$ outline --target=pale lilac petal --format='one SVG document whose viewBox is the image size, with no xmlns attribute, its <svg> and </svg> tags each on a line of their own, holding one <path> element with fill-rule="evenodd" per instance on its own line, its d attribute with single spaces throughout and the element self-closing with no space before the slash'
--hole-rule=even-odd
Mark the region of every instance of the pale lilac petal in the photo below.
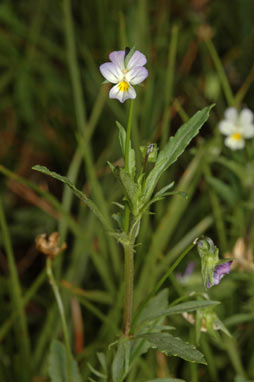
<svg viewBox="0 0 254 382">
<path fill-rule="evenodd" d="M 142 66 L 138 66 L 140 67 L 135 67 L 128 71 L 125 76 L 126 80 L 132 84 L 132 85 L 136 85 L 144 81 L 145 77 L 146 79 L 148 75 L 148 70 Z"/>
<path fill-rule="evenodd" d="M 124 50 L 119 50 L 121 51 L 115 51 L 110 53 L 109 56 L 110 60 L 122 70 L 123 68 L 124 70 L 124 66 L 125 52 Z"/>
<path fill-rule="evenodd" d="M 130 59 L 127 65 L 127 69 L 129 70 L 133 68 L 134 67 L 138 66 L 142 66 L 146 64 L 147 60 L 144 54 L 137 50 L 136 50 Z"/>
<path fill-rule="evenodd" d="M 228 136 L 225 140 L 225 145 L 231 149 L 231 150 L 235 150 L 242 149 L 245 145 L 244 139 L 239 139 L 237 140 L 232 137 L 234 136 Z"/>
<path fill-rule="evenodd" d="M 225 115 L 225 119 L 229 121 L 234 123 L 237 122 L 238 116 L 238 112 L 236 108 L 232 107 L 228 108 L 227 108 L 224 114 Z"/>
<path fill-rule="evenodd" d="M 207 288 L 209 288 L 214 285 L 218 285 L 225 274 L 229 274 L 230 273 L 230 269 L 232 262 L 233 261 L 229 261 L 224 263 L 223 263 L 216 266 L 214 270 L 212 283 L 211 285 L 209 281 L 207 281 Z"/>
<path fill-rule="evenodd" d="M 254 125 L 252 124 L 247 124 L 249 125 L 245 125 L 242 130 L 242 135 L 243 133 L 244 138 L 248 139 L 254 137 Z"/>
<path fill-rule="evenodd" d="M 245 108 L 247 109 L 243 109 L 240 114 L 239 118 L 239 122 L 243 125 L 247 124 L 248 125 L 253 123 L 253 112 L 249 109 Z"/>
<path fill-rule="evenodd" d="M 130 84 L 128 91 L 120 91 L 119 88 L 119 84 L 118 84 L 114 86 L 113 86 L 110 91 L 109 94 L 109 98 L 113 98 L 117 99 L 122 103 L 127 99 L 132 98 L 132 99 L 136 98 L 136 93 L 134 89 Z"/>
<path fill-rule="evenodd" d="M 114 83 L 120 82 L 123 76 L 123 75 L 119 67 L 113 63 L 108 62 L 101 65 L 100 64 L 100 68 L 99 68 L 101 73 L 109 82 Z"/>
<path fill-rule="evenodd" d="M 226 135 L 230 135 L 234 133 L 236 129 L 234 124 L 231 122 L 227 120 L 223 120 L 219 123 L 218 128 L 219 126 L 219 130 L 222 134 Z"/>
</svg>

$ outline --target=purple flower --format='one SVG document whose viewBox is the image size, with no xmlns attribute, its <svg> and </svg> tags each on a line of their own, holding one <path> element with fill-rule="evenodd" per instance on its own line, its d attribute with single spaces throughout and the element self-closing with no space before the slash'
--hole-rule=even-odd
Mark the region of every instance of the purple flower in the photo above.
<svg viewBox="0 0 254 382">
<path fill-rule="evenodd" d="M 225 274 L 229 274 L 230 272 L 230 267 L 232 263 L 232 261 L 228 261 L 218 265 L 214 268 L 212 280 L 212 282 L 211 284 L 208 278 L 207 281 L 207 288 L 209 288 L 215 285 L 218 285 Z"/>
<path fill-rule="evenodd" d="M 126 50 L 121 50 L 119 51 L 115 51 L 110 53 L 109 57 L 111 61 L 103 64 L 100 67 L 100 71 L 102 75 L 106 78 L 106 80 L 114 84 L 109 93 L 109 97 L 118 99 L 122 103 L 129 98 L 136 99 L 136 92 L 132 86 L 140 83 L 146 79 L 148 75 L 148 71 L 144 66 L 147 61 L 145 55 L 140 52 L 136 50 L 127 62 L 126 57 Z"/>
</svg>

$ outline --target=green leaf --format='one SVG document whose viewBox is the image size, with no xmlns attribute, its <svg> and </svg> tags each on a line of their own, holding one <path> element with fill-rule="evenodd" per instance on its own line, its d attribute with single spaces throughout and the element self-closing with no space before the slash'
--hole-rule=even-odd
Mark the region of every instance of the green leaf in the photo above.
<svg viewBox="0 0 254 382">
<path fill-rule="evenodd" d="M 151 299 L 145 307 L 140 315 L 138 321 L 137 319 L 137 324 L 138 326 L 141 322 L 148 321 L 155 318 L 154 317 L 155 312 L 158 314 L 156 318 L 162 316 L 168 305 L 168 296 L 169 292 L 168 289 L 164 289 L 158 293 L 155 297 L 151 298 Z"/>
<path fill-rule="evenodd" d="M 166 146 L 159 152 L 158 158 L 154 167 L 149 174 L 145 182 L 144 189 L 144 203 L 146 203 L 150 198 L 162 173 L 168 169 L 178 158 L 184 151 L 190 142 L 198 133 L 203 124 L 207 121 L 211 108 L 215 105 L 209 106 L 211 107 L 206 107 L 200 111 L 199 111 L 183 125 L 179 128 L 175 136 L 170 138 Z"/>
<path fill-rule="evenodd" d="M 139 192 L 138 186 L 133 179 L 129 173 L 123 168 L 117 167 L 114 172 L 114 174 L 120 182 L 122 188 L 125 196 L 128 200 L 129 201 L 131 210 L 135 217 L 138 213 L 138 198 Z"/>
<path fill-rule="evenodd" d="M 72 182 L 66 177 L 62 176 L 55 172 L 51 171 L 47 168 L 44 166 L 37 165 L 32 167 L 32 169 L 41 172 L 54 178 L 58 180 L 67 185 L 80 200 L 86 204 L 97 217 L 100 221 L 106 230 L 111 231 L 113 231 L 112 230 L 109 224 L 99 210 L 95 203 L 86 196 L 82 191 L 78 190 Z"/>
<path fill-rule="evenodd" d="M 161 189 L 155 194 L 155 198 L 156 197 L 160 196 L 164 194 L 170 189 L 174 186 L 175 182 L 173 180 L 172 182 Z"/>
<path fill-rule="evenodd" d="M 207 364 L 203 354 L 197 350 L 194 346 L 190 344 L 185 342 L 179 338 L 175 337 L 168 333 L 145 333 L 147 334 L 142 334 L 136 337 L 145 339 L 149 342 L 156 348 L 167 355 L 170 356 L 170 355 L 179 357 L 187 361 L 192 362 L 198 363 Z"/>
<path fill-rule="evenodd" d="M 64 346 L 61 342 L 57 340 L 53 340 L 50 347 L 48 372 L 52 382 L 68 382 L 67 371 L 66 367 L 67 363 L 66 351 Z M 81 382 L 81 379 L 76 361 L 72 360 L 72 380 L 76 382 Z"/>
<path fill-rule="evenodd" d="M 160 317 L 161 316 L 167 316 L 177 314 L 181 314 L 185 312 L 189 312 L 217 305 L 221 303 L 218 301 L 213 301 L 203 300 L 201 301 L 190 301 L 176 305 L 165 310 L 155 311 L 155 309 L 151 315 L 150 315 L 149 319 L 155 319 Z"/>
<path fill-rule="evenodd" d="M 117 351 L 114 357 L 112 367 L 112 374 L 113 382 L 121 382 L 125 377 L 129 369 L 130 349 L 130 341 L 128 341 L 124 340 L 124 341 L 118 343 L 118 346 Z"/>
<path fill-rule="evenodd" d="M 129 172 L 133 178 L 135 175 L 136 168 L 135 157 L 135 152 L 131 145 L 131 141 L 130 139 L 129 160 Z M 125 158 L 125 148 L 126 136 L 126 132 L 123 126 L 117 121 L 116 120 L 116 124 L 119 130 L 119 139 L 122 152 L 122 153 Z"/>
</svg>

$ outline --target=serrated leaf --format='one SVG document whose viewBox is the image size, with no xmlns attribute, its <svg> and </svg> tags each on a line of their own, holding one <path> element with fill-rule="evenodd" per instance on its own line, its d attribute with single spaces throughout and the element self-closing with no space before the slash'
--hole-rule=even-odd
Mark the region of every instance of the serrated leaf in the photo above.
<svg viewBox="0 0 254 382">
<path fill-rule="evenodd" d="M 153 314 L 151 314 L 149 319 L 153 319 L 158 318 L 161 316 L 167 316 L 177 314 L 181 314 L 185 312 L 189 312 L 217 305 L 221 303 L 218 301 L 212 301 L 204 300 L 202 301 L 190 301 L 176 305 L 165 310 L 161 310 L 158 312 L 154 311 Z"/>
<path fill-rule="evenodd" d="M 67 185 L 80 200 L 86 204 L 97 217 L 103 225 L 105 229 L 111 231 L 111 227 L 110 226 L 104 217 L 99 210 L 95 203 L 85 195 L 82 191 L 78 190 L 75 186 L 68 178 L 50 170 L 44 166 L 37 165 L 32 167 L 32 169 L 41 172 L 54 178 L 58 180 Z"/>
<path fill-rule="evenodd" d="M 131 145 L 131 141 L 130 139 L 129 146 L 129 172 L 132 177 L 136 176 L 135 175 L 136 168 L 135 157 L 135 152 Z M 120 145 L 122 152 L 123 156 L 125 156 L 125 148 L 126 136 L 126 132 L 123 126 L 117 121 L 116 120 L 116 124 L 119 130 L 119 139 Z"/>
<path fill-rule="evenodd" d="M 200 111 L 199 111 L 183 125 L 179 128 L 177 132 L 174 136 L 170 138 L 167 144 L 159 153 L 158 158 L 154 167 L 149 174 L 145 182 L 144 189 L 144 203 L 146 203 L 150 198 L 157 184 L 159 179 L 163 172 L 167 170 L 178 158 L 184 151 L 190 142 L 198 133 L 200 129 L 209 117 L 209 113 L 211 109 L 214 105 L 210 106 L 211 107 L 206 107 Z"/>
<path fill-rule="evenodd" d="M 66 369 L 67 362 L 66 351 L 64 346 L 61 342 L 57 340 L 53 340 L 50 347 L 48 372 L 52 382 L 69 382 L 67 375 L 67 367 Z M 72 358 L 72 380 L 76 382 L 81 382 L 81 379 L 76 361 Z"/>
<path fill-rule="evenodd" d="M 203 354 L 196 349 L 195 346 L 185 342 L 181 338 L 175 337 L 168 333 L 145 333 L 147 334 L 142 334 L 136 337 L 145 339 L 149 342 L 156 348 L 167 355 L 170 356 L 170 355 L 179 357 L 187 361 L 197 363 L 207 364 Z"/>
</svg>

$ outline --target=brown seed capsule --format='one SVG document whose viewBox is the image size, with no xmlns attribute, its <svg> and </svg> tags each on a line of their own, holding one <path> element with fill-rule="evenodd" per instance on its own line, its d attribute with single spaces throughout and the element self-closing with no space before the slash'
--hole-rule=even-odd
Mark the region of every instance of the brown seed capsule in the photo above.
<svg viewBox="0 0 254 382">
<path fill-rule="evenodd" d="M 59 248 L 59 236 L 58 232 L 53 232 L 47 237 L 46 233 L 38 235 L 35 240 L 35 244 L 37 249 L 41 252 L 48 256 L 53 260 L 58 254 L 67 248 L 67 246 L 65 242 Z"/>
</svg>

